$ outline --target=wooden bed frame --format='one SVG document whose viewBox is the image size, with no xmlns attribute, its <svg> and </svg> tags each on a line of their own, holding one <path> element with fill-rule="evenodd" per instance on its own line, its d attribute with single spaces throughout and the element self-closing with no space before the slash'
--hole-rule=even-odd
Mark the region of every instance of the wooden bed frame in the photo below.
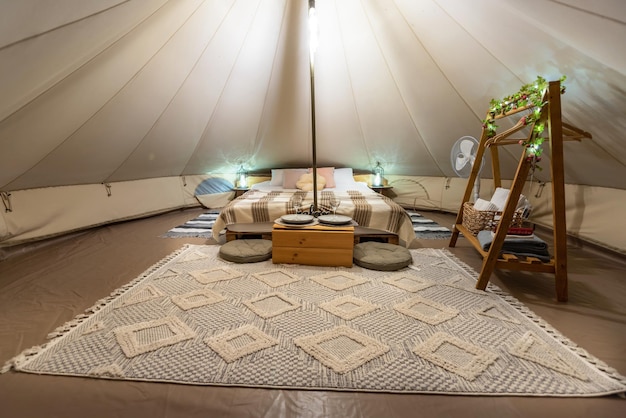
<svg viewBox="0 0 626 418">
<path fill-rule="evenodd" d="M 262 223 L 237 223 L 226 226 L 226 240 L 231 241 L 235 239 L 252 238 L 272 239 L 273 222 L 264 222 Z M 359 226 L 355 226 L 354 231 L 354 244 L 365 241 L 379 241 L 399 245 L 399 239 L 397 235 L 386 231 Z"/>
</svg>

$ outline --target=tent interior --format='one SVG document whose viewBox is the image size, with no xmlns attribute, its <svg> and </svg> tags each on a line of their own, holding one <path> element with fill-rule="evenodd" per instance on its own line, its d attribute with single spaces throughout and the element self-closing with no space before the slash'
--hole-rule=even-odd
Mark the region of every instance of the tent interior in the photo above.
<svg viewBox="0 0 626 418">
<path fill-rule="evenodd" d="M 539 280 L 519 272 L 495 272 L 493 280 L 572 338 L 625 375 L 625 289 L 622 279 L 626 239 L 620 228 L 626 202 L 626 58 L 619 41 L 626 38 L 626 7 L 622 1 L 542 0 L 315 0 L 318 30 L 309 33 L 309 0 L 25 0 L 0 3 L 0 283 L 3 315 L 0 324 L 2 363 L 28 347 L 42 342 L 46 334 L 186 242 L 199 243 L 207 240 L 157 238 L 161 233 L 204 210 L 195 191 L 206 179 L 219 178 L 235 184 L 239 167 L 262 177 L 275 168 L 323 166 L 350 167 L 357 173 L 369 173 L 380 162 L 393 200 L 404 207 L 430 212 L 448 226 L 461 206 L 468 181 L 457 173 L 450 154 L 462 136 L 480 137 L 493 100 L 506 97 L 541 76 L 551 82 L 565 76 L 561 107 L 563 121 L 591 134 L 582 140 L 564 142 L 565 211 L 570 257 L 571 294 L 569 304 L 557 304 L 550 279 Z M 343 416 L 409 416 L 417 407 L 450 416 L 467 416 L 467 406 L 484 416 L 521 415 L 551 411 L 579 417 L 592 410 L 616 415 L 623 406 L 618 399 L 517 399 L 465 398 L 262 390 L 258 389 L 183 387 L 6 374 L 0 375 L 0 404 L 16 408 L 11 416 L 33 416 L 30 400 L 34 390 L 56 395 L 43 403 L 57 417 L 65 408 L 55 402 L 84 399 L 64 412 L 77 414 L 108 405 L 112 416 L 131 410 L 139 417 L 144 403 L 152 416 L 193 416 L 212 409 L 221 416 L 325 416 L 341 412 Z M 532 203 L 531 222 L 547 231 L 553 226 L 551 154 L 547 140 L 538 166 L 524 182 L 523 193 Z M 524 146 L 500 146 L 499 164 L 505 184 L 512 184 Z M 495 192 L 489 152 L 479 176 L 480 197 L 487 199 Z M 454 253 L 479 270 L 481 258 L 461 239 Z M 58 292 L 76 293 L 71 288 L 87 273 L 89 291 L 64 298 Z M 43 292 L 40 308 L 27 292 L 53 284 L 60 286 Z M 229 189 L 215 197 L 217 202 L 234 197 Z M 310 54 L 311 39 L 318 39 L 314 59 Z M 418 241 L 412 247 L 448 244 Z"/>
</svg>

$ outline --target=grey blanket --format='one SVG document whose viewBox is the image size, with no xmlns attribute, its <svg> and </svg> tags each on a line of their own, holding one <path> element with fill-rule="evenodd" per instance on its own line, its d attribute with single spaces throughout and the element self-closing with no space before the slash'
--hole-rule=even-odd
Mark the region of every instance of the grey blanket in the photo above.
<svg viewBox="0 0 626 418">
<path fill-rule="evenodd" d="M 546 242 L 535 236 L 531 238 L 505 238 L 501 252 L 503 253 L 507 253 L 522 257 L 535 257 L 544 262 L 550 262 L 550 255 L 548 251 L 548 246 Z M 487 231 L 483 230 L 478 233 L 477 237 L 483 250 L 488 251 L 491 245 L 493 239 L 491 231 Z"/>
</svg>

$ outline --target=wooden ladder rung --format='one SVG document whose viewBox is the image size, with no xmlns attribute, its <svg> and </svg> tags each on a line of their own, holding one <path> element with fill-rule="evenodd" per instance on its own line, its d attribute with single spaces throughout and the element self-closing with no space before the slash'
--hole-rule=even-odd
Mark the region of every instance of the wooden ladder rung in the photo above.
<svg viewBox="0 0 626 418">
<path fill-rule="evenodd" d="M 506 253 L 502 253 L 504 254 L 501 254 L 500 259 L 506 262 L 517 263 L 522 262 L 528 264 L 543 264 L 543 261 L 536 257 L 528 256 L 521 258 L 513 254 Z"/>
<path fill-rule="evenodd" d="M 512 254 L 504 253 L 505 254 L 501 254 L 501 257 L 504 261 L 509 262 L 520 262 L 520 259 L 516 256 Z"/>
<path fill-rule="evenodd" d="M 543 261 L 535 257 L 530 257 L 530 256 L 526 258 L 528 263 L 533 264 L 543 264 Z"/>
</svg>

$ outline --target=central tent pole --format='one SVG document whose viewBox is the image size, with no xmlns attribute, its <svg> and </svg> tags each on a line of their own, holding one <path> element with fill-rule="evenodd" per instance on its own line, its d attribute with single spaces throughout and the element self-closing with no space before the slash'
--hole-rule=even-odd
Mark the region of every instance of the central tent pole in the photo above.
<svg viewBox="0 0 626 418">
<path fill-rule="evenodd" d="M 315 75 L 314 62 L 314 58 L 317 47 L 317 21 L 315 9 L 315 0 L 309 0 L 309 39 L 310 61 L 310 78 L 311 100 L 311 112 L 312 134 L 312 164 L 313 186 L 313 200 L 312 213 L 318 212 L 317 189 L 317 163 L 316 140 L 316 129 L 315 106 L 315 90 L 314 81 Z"/>
</svg>

